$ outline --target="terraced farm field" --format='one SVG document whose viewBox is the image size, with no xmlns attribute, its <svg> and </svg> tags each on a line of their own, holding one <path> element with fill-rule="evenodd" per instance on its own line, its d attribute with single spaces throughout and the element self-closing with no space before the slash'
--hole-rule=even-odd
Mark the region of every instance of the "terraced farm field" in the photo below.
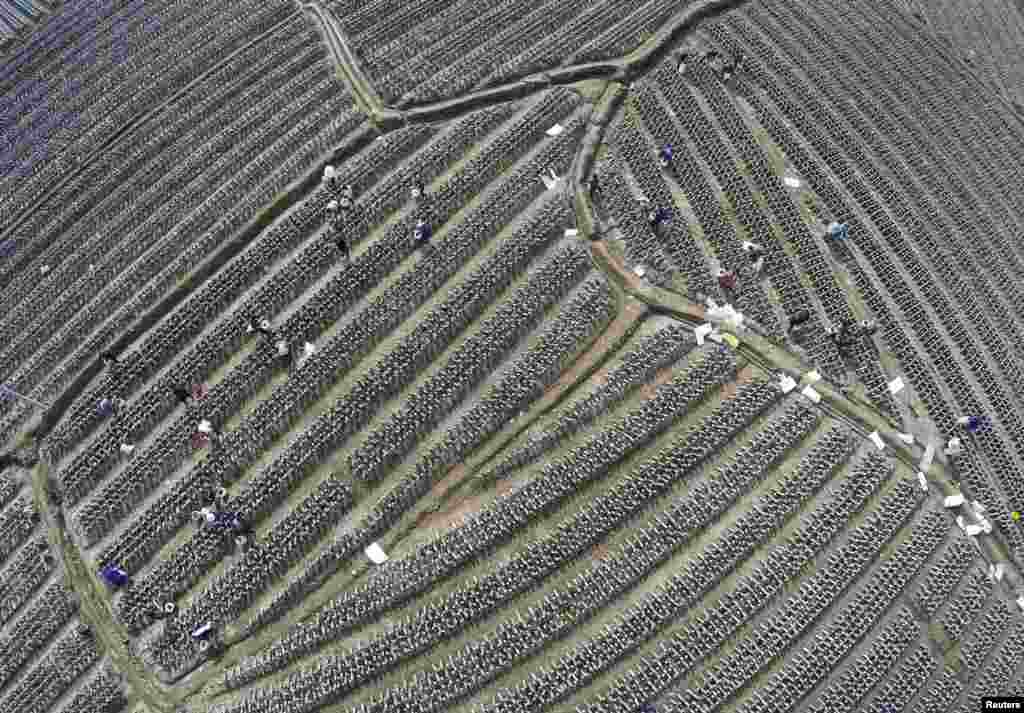
<svg viewBox="0 0 1024 713">
<path fill-rule="evenodd" d="M 1024 410 L 1021 219 L 1024 130 L 1006 60 L 995 83 L 908 0 L 615 2 L 331 0 L 213 3 L 190 0 L 70 0 L 50 6 L 0 48 L 0 358 L 0 712 L 391 713 L 977 711 L 983 696 L 1024 694 Z M 980 18 L 974 32 L 1012 48 L 1011 26 Z"/>
</svg>

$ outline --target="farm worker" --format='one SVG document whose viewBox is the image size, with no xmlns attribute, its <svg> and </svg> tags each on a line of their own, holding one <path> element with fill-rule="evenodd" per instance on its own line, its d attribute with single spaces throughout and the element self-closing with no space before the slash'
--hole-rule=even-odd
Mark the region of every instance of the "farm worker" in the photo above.
<svg viewBox="0 0 1024 713">
<path fill-rule="evenodd" d="M 192 398 L 192 394 L 184 388 L 176 386 L 172 386 L 171 391 L 182 404 L 187 406 Z"/>
<path fill-rule="evenodd" d="M 119 588 L 128 584 L 129 580 L 128 575 L 124 570 L 117 566 L 113 565 L 108 565 L 100 570 L 100 576 L 107 584 L 113 588 Z"/>
<path fill-rule="evenodd" d="M 791 332 L 800 328 L 807 324 L 811 318 L 811 314 L 809 310 L 805 309 L 798 310 L 791 318 L 790 317 L 788 330 Z"/>
<path fill-rule="evenodd" d="M 431 240 L 432 232 L 430 225 L 421 219 L 422 220 L 418 220 L 414 232 L 414 240 L 419 245 L 425 245 Z"/>
<path fill-rule="evenodd" d="M 256 331 L 269 338 L 273 338 L 274 334 L 270 328 L 270 321 L 267 319 L 262 319 L 257 324 L 256 320 L 250 320 L 245 331 L 249 333 Z"/>
<path fill-rule="evenodd" d="M 847 224 L 843 223 L 833 222 L 828 225 L 828 233 L 831 238 L 837 241 L 843 241 L 847 239 L 849 230 Z"/>
<path fill-rule="evenodd" d="M 671 212 L 666 207 L 659 207 L 649 213 L 648 218 L 652 229 L 656 231 L 663 224 L 668 222 L 671 217 Z"/>
<path fill-rule="evenodd" d="M 327 165 L 324 169 L 324 174 L 321 182 L 326 185 L 328 189 L 333 191 L 336 187 L 337 181 L 337 176 L 335 168 L 331 165 Z"/>
<path fill-rule="evenodd" d="M 717 275 L 718 282 L 721 288 L 728 291 L 735 290 L 738 282 L 737 276 L 734 272 L 719 268 Z"/>
<path fill-rule="evenodd" d="M 983 417 L 972 415 L 962 416 L 957 419 L 958 424 L 965 427 L 969 432 L 974 433 L 978 432 L 986 425 Z"/>
<path fill-rule="evenodd" d="M 669 144 L 665 144 L 660 151 L 660 163 L 663 168 L 667 168 L 672 163 L 673 155 L 673 147 Z"/>
<path fill-rule="evenodd" d="M 125 404 L 124 399 L 115 397 L 113 398 L 105 397 L 99 402 L 97 410 L 99 415 L 105 417 L 111 416 Z"/>
<path fill-rule="evenodd" d="M 764 248 L 760 244 L 754 243 L 748 240 L 743 241 L 741 246 L 745 253 L 753 260 L 764 253 Z"/>
</svg>

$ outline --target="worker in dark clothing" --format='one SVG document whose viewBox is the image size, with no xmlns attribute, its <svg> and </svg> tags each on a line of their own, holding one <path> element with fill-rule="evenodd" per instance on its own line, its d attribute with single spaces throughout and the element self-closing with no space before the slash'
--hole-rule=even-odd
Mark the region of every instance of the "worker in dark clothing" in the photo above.
<svg viewBox="0 0 1024 713">
<path fill-rule="evenodd" d="M 794 313 L 789 320 L 788 331 L 789 337 L 795 341 L 800 341 L 806 338 L 809 330 L 812 326 L 811 317 L 811 312 L 806 309 L 801 309 Z"/>
<path fill-rule="evenodd" d="M 326 187 L 329 192 L 333 193 L 337 191 L 339 180 L 335 168 L 330 165 L 325 166 L 322 182 Z"/>
<path fill-rule="evenodd" d="M 417 221 L 414 231 L 414 240 L 417 247 L 422 247 L 428 245 L 432 235 L 431 225 L 422 219 Z"/>
<path fill-rule="evenodd" d="M 254 319 L 248 323 L 246 331 L 248 333 L 255 331 L 268 338 L 274 338 L 274 333 L 270 328 L 270 322 L 266 319 L 261 320 L 258 322 Z"/>
<path fill-rule="evenodd" d="M 601 199 L 601 185 L 597 173 L 591 175 L 589 186 L 590 199 L 596 202 Z"/>
<path fill-rule="evenodd" d="M 804 327 L 810 322 L 811 314 L 809 310 L 805 309 L 800 309 L 789 319 L 789 331 L 799 330 Z"/>
<path fill-rule="evenodd" d="M 342 254 L 346 261 L 350 261 L 350 250 L 348 242 L 344 235 L 341 231 L 335 231 L 335 241 L 338 249 Z"/>
<path fill-rule="evenodd" d="M 667 168 L 671 165 L 673 158 L 673 147 L 669 144 L 665 144 L 660 151 L 660 162 L 662 168 Z"/>
<path fill-rule="evenodd" d="M 853 322 L 849 320 L 844 320 L 838 329 L 835 333 L 835 341 L 840 348 L 846 348 L 851 346 L 854 338 L 855 330 Z"/>
<path fill-rule="evenodd" d="M 106 351 L 101 354 L 101 360 L 108 373 L 108 379 L 116 381 L 120 376 L 122 372 L 122 365 L 117 355 L 110 351 Z"/>
<path fill-rule="evenodd" d="M 275 341 L 275 356 L 282 366 L 287 367 L 290 371 L 294 364 L 294 357 L 291 346 L 287 340 L 282 338 Z"/>
<path fill-rule="evenodd" d="M 671 219 L 671 212 L 666 207 L 659 207 L 649 213 L 648 218 L 651 229 L 657 233 L 661 227 Z"/>
<path fill-rule="evenodd" d="M 743 61 L 743 56 L 741 53 L 731 60 L 726 62 L 723 67 L 723 71 L 722 76 L 724 81 L 728 81 L 732 76 L 741 70 Z"/>
<path fill-rule="evenodd" d="M 182 404 L 183 405 L 188 406 L 192 400 L 192 394 L 187 390 L 178 386 L 172 386 L 171 391 Z"/>
<path fill-rule="evenodd" d="M 351 184 L 347 184 L 342 187 L 338 200 L 338 204 L 341 209 L 345 211 L 348 211 L 352 209 L 354 202 L 354 190 Z"/>
<path fill-rule="evenodd" d="M 105 417 L 113 416 L 125 406 L 126 402 L 124 399 L 116 397 L 108 397 L 100 400 L 97 409 L 98 415 Z"/>
<path fill-rule="evenodd" d="M 345 225 L 337 211 L 338 205 L 337 201 L 332 201 L 328 206 L 328 215 L 329 223 L 328 232 L 347 262 L 350 256 L 349 246 L 344 233 Z"/>
<path fill-rule="evenodd" d="M 965 428 L 971 433 L 977 433 L 983 431 L 987 426 L 987 422 L 983 416 L 969 415 L 967 416 L 962 416 L 957 419 L 957 423 Z"/>
</svg>

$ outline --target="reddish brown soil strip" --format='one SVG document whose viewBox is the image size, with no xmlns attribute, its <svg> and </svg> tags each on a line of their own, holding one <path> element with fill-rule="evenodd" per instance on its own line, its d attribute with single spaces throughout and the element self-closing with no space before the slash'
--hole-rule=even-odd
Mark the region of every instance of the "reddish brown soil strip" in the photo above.
<svg viewBox="0 0 1024 713">
<path fill-rule="evenodd" d="M 445 529 L 453 527 L 461 523 L 463 517 L 481 508 L 488 498 L 484 495 L 477 495 L 463 497 L 445 508 L 432 513 L 427 513 L 421 519 L 418 526 L 431 529 Z M 514 482 L 506 479 L 497 482 L 494 489 L 497 494 L 505 494 L 513 488 Z M 461 469 L 464 474 L 465 470 L 462 465 L 456 467 Z"/>
<path fill-rule="evenodd" d="M 640 292 L 648 287 L 635 273 L 630 270 L 615 256 L 610 252 L 606 243 L 599 241 L 591 244 L 592 250 L 600 254 L 607 262 L 623 279 L 629 288 Z"/>
<path fill-rule="evenodd" d="M 656 372 L 653 380 L 641 387 L 639 392 L 643 400 L 648 400 L 654 397 L 659 387 L 669 382 L 675 373 L 673 367 L 669 366 L 660 369 Z"/>
<path fill-rule="evenodd" d="M 646 311 L 646 306 L 634 299 L 627 298 L 621 311 L 584 353 L 574 360 L 572 364 L 529 410 L 534 413 L 547 409 L 566 393 L 580 377 L 606 356 L 608 352 Z M 434 528 L 443 528 L 459 522 L 464 515 L 479 508 L 485 500 L 485 496 L 476 495 L 459 498 L 436 512 L 423 514 L 418 526 Z M 458 464 L 445 477 L 434 485 L 427 497 L 436 501 L 442 498 L 469 475 L 465 464 Z M 496 483 L 496 493 L 507 492 L 513 485 L 512 481 L 503 480 Z M 607 379 L 607 369 L 603 369 L 594 377 Z"/>
<path fill-rule="evenodd" d="M 608 250 L 607 244 L 602 241 L 591 243 L 591 249 L 602 256 L 610 268 L 614 270 L 624 281 L 629 289 L 639 293 L 645 293 L 650 294 L 653 289 L 657 289 L 646 283 L 639 277 L 625 266 L 622 261 Z M 683 296 L 661 290 L 662 293 L 674 295 L 676 299 L 670 301 L 672 307 L 685 313 L 695 319 L 706 320 L 706 311 L 704 306 L 690 301 Z"/>
<path fill-rule="evenodd" d="M 740 385 L 751 382 L 753 380 L 755 373 L 753 366 L 748 364 L 739 371 L 735 379 L 727 383 L 723 388 L 723 398 L 728 399 L 734 398 Z"/>
</svg>

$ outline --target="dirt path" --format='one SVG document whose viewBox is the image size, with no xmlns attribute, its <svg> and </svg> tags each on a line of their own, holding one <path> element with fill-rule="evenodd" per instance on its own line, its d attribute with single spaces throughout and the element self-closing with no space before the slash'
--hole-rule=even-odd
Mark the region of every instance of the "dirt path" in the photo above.
<svg viewBox="0 0 1024 713">
<path fill-rule="evenodd" d="M 483 502 L 491 498 L 486 494 L 458 493 L 462 485 L 471 482 L 473 473 L 496 455 L 591 376 L 595 369 L 608 359 L 632 329 L 648 312 L 647 306 L 636 300 L 626 298 L 617 316 L 594 341 L 541 397 L 531 408 L 526 418 L 516 422 L 515 432 L 498 434 L 499 446 L 476 463 L 462 463 L 456 466 L 432 488 L 427 498 L 439 502 L 454 498 L 440 509 L 424 514 L 417 524 L 417 528 L 444 529 L 460 521 L 464 515 L 480 507 Z M 495 488 L 499 495 L 512 488 L 512 481 L 499 481 Z"/>
</svg>

